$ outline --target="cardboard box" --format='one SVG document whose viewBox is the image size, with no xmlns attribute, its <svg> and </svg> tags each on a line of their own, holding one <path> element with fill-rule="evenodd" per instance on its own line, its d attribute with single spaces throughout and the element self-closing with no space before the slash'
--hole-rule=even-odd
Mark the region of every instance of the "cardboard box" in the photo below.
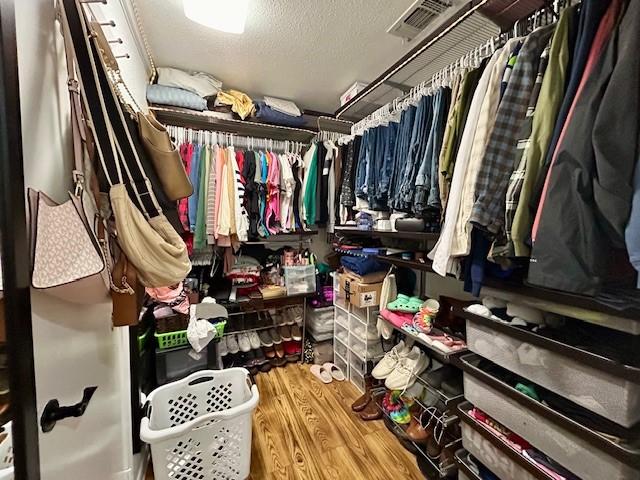
<svg viewBox="0 0 640 480">
<path fill-rule="evenodd" d="M 369 284 L 363 283 L 355 276 L 347 274 L 342 274 L 340 280 L 341 292 L 344 292 L 347 300 L 352 305 L 359 308 L 373 307 L 379 305 L 380 297 L 382 286 L 382 282 L 372 283 Z"/>
</svg>

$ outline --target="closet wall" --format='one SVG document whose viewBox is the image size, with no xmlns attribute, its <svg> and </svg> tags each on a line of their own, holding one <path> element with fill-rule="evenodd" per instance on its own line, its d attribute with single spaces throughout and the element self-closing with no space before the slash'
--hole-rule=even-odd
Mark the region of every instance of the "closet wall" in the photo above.
<svg viewBox="0 0 640 480">
<path fill-rule="evenodd" d="M 111 329 L 110 304 L 87 306 L 66 303 L 34 291 L 32 298 L 37 397 L 39 416 L 48 401 L 57 397 L 61 405 L 71 405 L 80 401 L 84 387 L 95 386 L 99 387 L 83 417 L 59 422 L 51 433 L 40 433 L 40 460 L 43 480 L 53 480 L 74 478 L 117 479 L 134 479 L 134 460 L 132 454 L 128 332 L 127 328 Z M 62 201 L 71 185 L 70 176 L 72 157 L 64 52 L 52 0 L 16 1 L 16 13 L 26 186 L 42 190 L 58 201 Z M 116 28 L 106 30 L 110 35 L 123 38 L 125 44 L 117 47 L 132 57 L 122 62 L 123 72 L 139 103 L 144 102 L 146 78 L 145 67 L 127 26 L 121 4 L 116 0 L 111 0 L 107 6 L 94 6 L 94 12 L 103 9 L 103 17 L 116 20 Z"/>
</svg>

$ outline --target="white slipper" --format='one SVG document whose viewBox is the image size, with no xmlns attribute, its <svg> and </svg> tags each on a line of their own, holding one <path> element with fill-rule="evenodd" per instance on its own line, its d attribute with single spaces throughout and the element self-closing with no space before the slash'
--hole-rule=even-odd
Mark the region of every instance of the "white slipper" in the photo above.
<svg viewBox="0 0 640 480">
<path fill-rule="evenodd" d="M 340 368 L 334 364 L 330 362 L 326 362 L 322 367 L 324 369 L 336 380 L 338 381 L 342 381 L 346 380 L 346 378 L 344 374 Z"/>
<path fill-rule="evenodd" d="M 328 370 L 325 369 L 324 366 L 316 365 L 311 365 L 310 372 L 323 383 L 328 384 L 332 382 L 332 377 Z"/>
</svg>

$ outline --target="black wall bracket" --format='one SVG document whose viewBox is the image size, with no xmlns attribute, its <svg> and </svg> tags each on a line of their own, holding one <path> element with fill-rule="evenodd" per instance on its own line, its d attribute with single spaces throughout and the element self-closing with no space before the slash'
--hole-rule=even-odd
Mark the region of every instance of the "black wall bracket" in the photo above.
<svg viewBox="0 0 640 480">
<path fill-rule="evenodd" d="M 57 399 L 50 400 L 45 407 L 41 419 L 41 427 L 43 432 L 47 433 L 52 431 L 58 421 L 72 417 L 81 417 L 85 412 L 91 399 L 98 387 L 94 386 L 85 388 L 81 402 L 71 406 L 61 407 Z"/>
</svg>

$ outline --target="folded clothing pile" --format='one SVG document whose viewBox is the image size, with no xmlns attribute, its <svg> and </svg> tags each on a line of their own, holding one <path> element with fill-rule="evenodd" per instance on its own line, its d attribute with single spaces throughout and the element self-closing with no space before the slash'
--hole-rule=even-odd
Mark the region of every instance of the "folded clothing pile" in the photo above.
<svg viewBox="0 0 640 480">
<path fill-rule="evenodd" d="M 294 127 L 300 127 L 305 125 L 305 121 L 302 113 L 295 103 L 286 100 L 265 96 L 263 101 L 256 102 L 256 118 L 262 122 Z"/>
<path fill-rule="evenodd" d="M 241 295 L 246 294 L 257 289 L 260 282 L 260 276 L 262 268 L 259 262 L 254 257 L 244 256 L 234 257 L 236 261 L 226 275 L 227 278 L 231 280 L 233 286 L 238 288 L 238 293 Z"/>
<path fill-rule="evenodd" d="M 380 272 L 385 270 L 385 266 L 381 262 L 370 257 L 363 257 L 343 256 L 340 261 L 342 266 L 354 273 L 361 276 L 376 272 Z"/>
<path fill-rule="evenodd" d="M 222 87 L 222 82 L 210 74 L 202 72 L 189 72 L 174 68 L 166 67 L 161 67 L 157 69 L 158 74 L 157 83 L 147 87 L 147 99 L 150 103 L 162 105 L 175 106 L 200 111 L 207 110 L 207 102 L 205 97 L 216 96 Z"/>
</svg>

